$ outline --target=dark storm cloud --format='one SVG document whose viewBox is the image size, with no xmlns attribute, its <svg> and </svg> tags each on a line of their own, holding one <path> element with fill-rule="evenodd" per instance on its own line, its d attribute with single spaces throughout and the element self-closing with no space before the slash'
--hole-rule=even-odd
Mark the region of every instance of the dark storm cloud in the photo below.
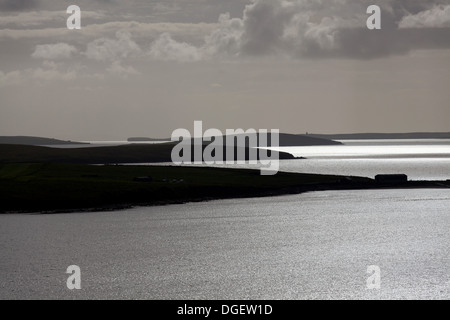
<svg viewBox="0 0 450 320">
<path fill-rule="evenodd" d="M 19 11 L 28 9 L 32 9 L 37 7 L 39 3 L 39 0 L 0 0 L 0 10 L 3 11 Z"/>
<path fill-rule="evenodd" d="M 84 8 L 84 18 L 96 16 L 96 21 L 108 21 L 103 24 L 98 23 L 93 26 L 86 26 L 84 32 L 85 38 L 95 29 L 99 35 L 107 34 L 108 39 L 100 41 L 108 43 L 117 42 L 104 30 L 125 31 L 130 33 L 130 39 L 138 45 L 142 56 L 160 60 L 196 61 L 218 58 L 268 56 L 278 55 L 297 59 L 306 57 L 311 58 L 332 57 L 366 59 L 387 56 L 393 54 L 403 54 L 415 49 L 437 49 L 450 47 L 450 2 L 446 0 L 257 0 L 248 1 L 234 0 L 225 3 L 219 0 L 159 1 L 130 0 L 128 4 L 115 0 L 80 0 L 79 4 Z M 183 20 L 187 14 L 184 10 L 189 3 L 200 12 L 212 12 L 202 10 L 213 5 L 217 6 L 216 10 L 230 8 L 234 13 L 221 15 L 216 26 L 211 33 L 210 27 L 202 27 L 206 32 L 197 33 L 197 37 L 187 37 L 175 28 L 176 23 L 168 22 L 158 28 L 156 24 L 146 26 L 153 32 L 138 32 L 137 27 L 143 24 L 138 17 L 143 14 L 155 15 L 165 17 L 167 13 Z M 382 10 L 382 30 L 370 30 L 366 29 L 367 7 L 373 4 L 379 5 Z M 35 28 L 29 32 L 25 30 L 0 30 L 0 36 L 20 37 L 24 34 L 56 34 L 62 30 Z M 1 6 L 7 6 L 9 10 L 19 10 L 38 5 L 36 0 L 0 0 Z M 21 27 L 37 25 L 39 16 L 35 11 L 33 16 L 10 20 Z M 85 41 L 84 48 L 80 44 L 68 43 L 77 46 L 78 51 L 83 52 L 94 36 Z M 106 56 L 116 56 L 109 53 L 116 47 L 101 46 Z M 49 9 L 50 0 L 40 0 L 40 8 Z M 99 7 L 109 7 L 104 16 L 100 14 Z M 110 15 L 125 10 L 126 16 Z M 236 14 L 237 7 L 241 9 L 241 15 Z M 201 25 L 200 23 L 188 23 L 192 26 Z M 89 9 L 88 3 L 97 5 Z"/>
<path fill-rule="evenodd" d="M 431 49 L 450 48 L 450 5 L 449 1 L 433 0 L 389 0 L 383 1 L 365 0 L 361 1 L 347 0 L 314 1 L 308 0 L 285 1 L 281 0 L 255 0 L 252 5 L 246 7 L 242 19 L 222 19 L 220 29 L 214 38 L 217 42 L 208 44 L 222 46 L 231 44 L 234 56 L 254 56 L 280 53 L 292 57 L 329 57 L 372 58 L 395 54 L 401 54 L 416 49 Z M 367 15 L 366 10 L 368 6 L 378 2 L 382 10 L 382 30 L 368 30 L 366 26 Z"/>
</svg>

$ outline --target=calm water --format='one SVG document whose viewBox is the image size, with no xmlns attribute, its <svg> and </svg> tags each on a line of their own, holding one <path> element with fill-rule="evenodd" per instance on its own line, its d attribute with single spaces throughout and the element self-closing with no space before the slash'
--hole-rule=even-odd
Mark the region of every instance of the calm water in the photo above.
<svg viewBox="0 0 450 320">
<path fill-rule="evenodd" d="M 450 158 L 407 158 L 401 159 L 397 158 L 389 159 L 369 159 L 315 159 L 282 161 L 280 164 L 280 170 L 288 172 L 347 175 L 362 176 L 373 178 L 378 174 L 396 174 L 400 173 L 408 175 L 409 179 L 414 180 L 445 180 L 450 179 Z"/>
<path fill-rule="evenodd" d="M 296 161 L 282 161 L 280 165 L 282 171 L 325 174 L 355 175 L 373 178 L 376 174 L 395 174 L 402 173 L 407 174 L 411 180 L 445 180 L 450 179 L 450 140 L 446 139 L 408 140 L 343 140 L 344 145 L 336 146 L 290 147 L 277 148 L 277 150 L 288 152 L 298 157 L 306 157 L 308 160 Z"/>
<path fill-rule="evenodd" d="M 273 148 L 279 150 L 290 153 L 297 157 L 306 157 L 306 160 L 286 160 L 280 161 L 280 171 L 304 173 L 363 176 L 373 178 L 378 174 L 407 174 L 411 180 L 445 180 L 450 179 L 450 139 L 436 139 L 410 140 L 404 139 L 402 140 L 343 140 L 344 145 L 332 146 L 288 147 Z M 217 167 L 260 168 L 256 165 L 213 165 Z M 157 165 L 173 165 L 170 163 L 163 163 Z M 141 164 L 145 165 L 155 165 L 153 164 Z"/>
<path fill-rule="evenodd" d="M 231 200 L 161 207 L 139 208 L 118 212 L 54 215 L 0 215 L 0 298 L 107 298 L 192 299 L 201 298 L 224 299 L 334 299 L 343 298 L 366 299 L 392 298 L 409 299 L 448 299 L 450 284 L 450 237 L 448 232 L 450 225 L 450 191 L 427 189 L 423 190 L 390 190 L 339 192 L 322 192 L 272 198 Z M 66 289 L 66 268 L 73 264 L 80 266 L 82 273 L 82 290 L 73 292 Z M 367 269 L 368 265 L 378 265 L 381 269 L 381 290 L 366 290 Z"/>
</svg>

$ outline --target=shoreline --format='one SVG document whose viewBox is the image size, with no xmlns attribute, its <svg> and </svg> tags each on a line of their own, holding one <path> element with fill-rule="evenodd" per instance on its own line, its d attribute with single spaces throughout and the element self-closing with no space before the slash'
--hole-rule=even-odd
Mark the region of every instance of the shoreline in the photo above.
<svg viewBox="0 0 450 320">
<path fill-rule="evenodd" d="M 382 184 L 374 181 L 366 184 L 354 183 L 348 181 L 329 184 L 301 185 L 277 188 L 256 192 L 251 192 L 240 194 L 226 194 L 215 196 L 210 196 L 195 197 L 184 199 L 175 199 L 159 200 L 148 202 L 141 202 L 114 204 L 109 204 L 98 206 L 81 208 L 67 208 L 43 210 L 36 210 L 32 209 L 28 210 L 6 211 L 0 211 L 0 215 L 13 215 L 17 214 L 32 215 L 46 215 L 61 214 L 84 213 L 123 211 L 138 207 L 151 207 L 177 205 L 224 200 L 241 199 L 258 198 L 277 197 L 302 194 L 310 192 L 333 191 L 386 190 L 430 189 L 443 189 L 450 188 L 450 181 L 446 180 L 440 181 L 410 181 L 398 184 Z"/>
</svg>

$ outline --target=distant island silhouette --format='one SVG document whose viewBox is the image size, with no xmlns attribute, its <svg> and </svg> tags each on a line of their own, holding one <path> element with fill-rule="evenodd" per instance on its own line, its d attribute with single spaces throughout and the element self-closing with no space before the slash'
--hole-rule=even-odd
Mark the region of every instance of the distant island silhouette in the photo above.
<svg viewBox="0 0 450 320">
<path fill-rule="evenodd" d="M 68 141 L 50 138 L 30 136 L 0 136 L 0 144 L 26 145 L 65 145 L 84 144 L 88 144 L 88 143 Z"/>
<path fill-rule="evenodd" d="M 307 135 L 292 134 L 284 133 L 279 133 L 279 144 L 275 147 L 285 147 L 308 146 L 313 146 L 336 145 L 342 145 L 342 143 L 337 141 L 332 140 L 327 138 L 315 137 Z M 242 138 L 242 136 L 250 136 L 246 134 L 236 134 L 238 135 L 225 136 L 227 135 L 221 136 L 222 144 L 225 145 L 227 137 L 232 137 L 235 139 Z M 206 142 L 199 138 L 186 139 L 189 140 L 194 144 L 208 144 L 211 142 Z M 267 142 L 270 147 L 271 137 L 271 133 L 267 133 Z M 256 137 L 259 141 L 260 136 L 257 132 Z M 251 147 L 247 140 L 246 147 Z M 219 137 L 216 138 L 220 139 Z"/>
<path fill-rule="evenodd" d="M 24 145 L 39 146 L 69 145 L 85 144 L 88 145 L 88 143 L 61 140 L 59 139 L 30 136 L 0 136 L 0 144 Z M 323 137 L 315 137 L 311 135 L 305 135 L 281 133 L 279 135 L 279 147 L 292 146 L 310 146 L 333 145 L 340 145 L 342 143 Z M 164 142 L 171 142 L 170 138 L 160 139 L 162 138 L 136 137 L 131 137 L 126 140 L 131 143 L 136 142 L 155 142 L 159 141 Z M 268 139 L 270 142 L 270 134 L 268 134 Z"/>
<path fill-rule="evenodd" d="M 336 140 L 371 140 L 394 139 L 450 139 L 450 132 L 445 133 L 445 132 L 415 132 L 411 133 L 364 133 L 342 134 L 309 134 L 309 136 L 319 138 L 329 139 Z"/>
<path fill-rule="evenodd" d="M 160 139 L 156 138 L 140 137 L 131 137 L 126 140 L 129 142 L 149 142 L 166 141 L 171 141 L 171 139 L 169 138 Z"/>
</svg>

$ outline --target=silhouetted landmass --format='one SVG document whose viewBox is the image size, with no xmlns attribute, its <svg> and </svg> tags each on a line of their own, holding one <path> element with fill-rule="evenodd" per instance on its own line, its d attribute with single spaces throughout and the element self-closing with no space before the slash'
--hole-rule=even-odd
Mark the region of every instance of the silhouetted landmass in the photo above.
<svg viewBox="0 0 450 320">
<path fill-rule="evenodd" d="M 302 174 L 280 173 L 275 176 L 261 176 L 259 170 L 250 170 L 163 166 L 97 166 L 70 164 L 0 164 L 0 212 L 13 211 L 76 210 L 92 208 L 177 203 L 212 199 L 270 195 L 285 192 L 287 187 L 326 183 L 333 183 L 339 181 L 340 177 Z M 149 179 L 139 181 L 138 177 L 146 177 Z M 370 181 L 363 177 L 361 181 Z"/>
<path fill-rule="evenodd" d="M 41 146 L 64 145 L 87 144 L 87 143 L 68 141 L 50 138 L 27 136 L 0 136 L 0 144 L 28 145 Z M 279 146 L 303 146 L 326 145 L 336 145 L 342 143 L 325 138 L 316 137 L 305 135 L 298 135 L 281 133 L 279 136 Z M 131 137 L 126 140 L 129 142 L 144 142 L 171 141 L 170 138 L 161 139 L 157 138 L 137 137 Z M 271 137 L 269 132 L 268 137 L 268 141 L 271 142 Z"/>
<path fill-rule="evenodd" d="M 125 166 L 115 165 L 99 166 L 72 164 L 26 163 L 11 163 L 9 164 L 0 164 L 0 212 L 56 212 L 117 210 L 139 205 L 158 205 L 233 198 L 273 196 L 287 194 L 294 194 L 311 191 L 393 188 L 450 188 L 450 181 L 432 182 L 421 182 L 379 183 L 369 178 L 327 175 L 288 173 L 279 172 L 276 176 L 261 176 L 259 170 L 213 168 L 201 167 L 151 166 Z"/>
<path fill-rule="evenodd" d="M 162 144 L 136 144 L 106 147 L 76 148 L 54 148 L 38 146 L 14 145 L 0 145 L 0 162 L 7 163 L 17 162 L 21 163 L 34 162 L 68 163 L 85 164 L 107 164 L 130 163 L 155 163 L 172 162 L 172 150 L 176 143 L 164 143 Z M 277 153 L 280 159 L 295 159 L 295 157 L 289 153 L 272 151 L 275 158 Z M 250 152 L 248 148 L 239 148 L 245 155 L 245 160 L 249 159 Z M 232 151 L 230 148 L 224 148 L 223 156 L 223 161 L 228 153 Z M 191 159 L 193 162 L 194 152 L 192 145 Z M 238 149 L 234 148 L 234 154 L 238 155 Z M 260 159 L 259 155 L 256 160 Z"/>
<path fill-rule="evenodd" d="M 418 133 L 366 133 L 344 134 L 310 134 L 309 136 L 320 138 L 338 140 L 367 140 L 390 139 L 450 139 L 450 133 L 416 132 Z"/>
<path fill-rule="evenodd" d="M 159 139 L 155 138 L 139 137 L 131 137 L 126 140 L 129 142 L 150 142 L 165 141 L 169 141 L 172 139 Z"/>
<path fill-rule="evenodd" d="M 86 144 L 86 143 L 67 141 L 49 138 L 38 137 L 28 136 L 0 136 L 0 144 L 4 144 L 25 145 L 65 145 L 82 144 Z"/>
<path fill-rule="evenodd" d="M 340 145 L 343 143 L 336 141 L 326 138 L 314 137 L 307 135 L 302 135 L 292 134 L 280 133 L 279 136 L 279 147 L 310 146 L 335 145 Z M 269 143 L 271 140 L 271 134 L 269 133 L 267 139 Z"/>
<path fill-rule="evenodd" d="M 307 135 L 302 135 L 286 134 L 280 133 L 280 141 L 279 145 L 283 147 L 284 146 L 311 146 L 334 145 L 341 145 L 342 143 L 337 141 L 333 141 L 333 139 L 318 137 L 314 137 Z"/>
<path fill-rule="evenodd" d="M 314 136 L 281 133 L 279 135 L 279 142 L 278 146 L 283 147 L 306 146 L 311 146 L 334 145 L 342 145 L 341 142 L 331 140 L 327 138 L 313 137 Z M 232 137 L 237 140 L 240 137 L 248 137 L 252 136 L 256 138 L 258 142 L 257 146 L 262 146 L 259 133 L 251 135 L 241 134 L 242 135 L 222 136 L 221 138 L 222 144 L 225 144 L 227 137 Z M 268 132 L 266 140 L 266 146 L 271 146 L 272 137 L 270 132 L 269 134 Z M 202 143 L 201 139 L 191 139 L 196 143 Z M 250 147 L 248 138 L 245 146 Z M 210 142 L 202 142 L 206 144 Z"/>
</svg>

